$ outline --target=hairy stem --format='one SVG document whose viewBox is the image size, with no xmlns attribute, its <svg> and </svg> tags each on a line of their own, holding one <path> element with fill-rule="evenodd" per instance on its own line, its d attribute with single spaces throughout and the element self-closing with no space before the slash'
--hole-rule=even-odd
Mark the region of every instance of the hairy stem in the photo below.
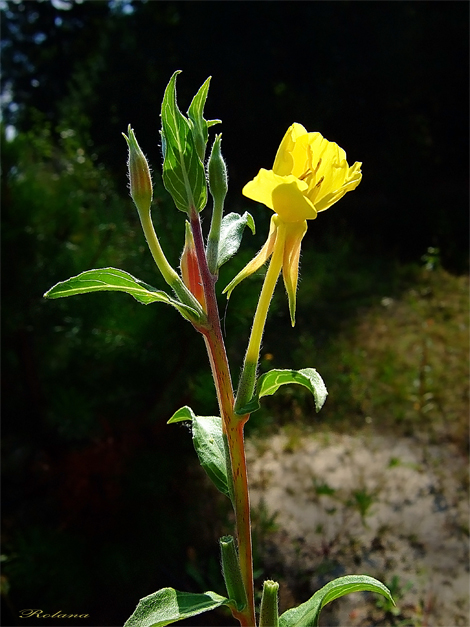
<svg viewBox="0 0 470 627">
<path fill-rule="evenodd" d="M 181 302 L 193 308 L 202 316 L 203 312 L 201 307 L 197 300 L 187 288 L 177 273 L 169 263 L 162 249 L 153 225 L 150 214 L 142 214 L 139 212 L 142 227 L 150 250 L 156 264 L 166 282 L 174 291 L 176 295 L 180 298 Z"/>
<path fill-rule="evenodd" d="M 231 472 L 233 483 L 233 502 L 235 513 L 240 569 L 248 603 L 246 610 L 234 615 L 243 627 L 256 627 L 254 600 L 253 565 L 252 556 L 251 527 L 248 484 L 243 432 L 243 427 L 250 415 L 237 416 L 234 411 L 234 397 L 231 376 L 221 329 L 218 309 L 215 292 L 215 279 L 208 268 L 199 216 L 195 210 L 190 213 L 190 220 L 205 297 L 207 310 L 207 324 L 200 328 L 196 327 L 203 335 L 208 353 L 216 390 L 224 431 L 227 438 L 231 464 Z"/>
<path fill-rule="evenodd" d="M 213 215 L 210 229 L 208 237 L 207 250 L 207 260 L 210 273 L 214 276 L 217 276 L 218 272 L 217 263 L 220 234 L 224 203 L 214 197 L 213 202 Z"/>
</svg>

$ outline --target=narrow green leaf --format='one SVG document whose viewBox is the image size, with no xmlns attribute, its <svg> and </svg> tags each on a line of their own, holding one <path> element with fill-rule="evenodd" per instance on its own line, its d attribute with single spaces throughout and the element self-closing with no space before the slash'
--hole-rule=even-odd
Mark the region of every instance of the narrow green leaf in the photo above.
<svg viewBox="0 0 470 627">
<path fill-rule="evenodd" d="M 279 622 L 279 627 L 317 627 L 321 610 L 326 604 L 340 597 L 353 592 L 369 591 L 378 593 L 385 597 L 394 604 L 394 602 L 390 592 L 386 586 L 374 578 L 364 575 L 348 575 L 334 580 L 326 585 L 318 591 L 306 602 L 295 608 L 288 610 L 281 615 Z"/>
<path fill-rule="evenodd" d="M 319 412 L 326 399 L 328 393 L 325 385 L 319 373 L 314 368 L 308 368 L 297 371 L 295 370 L 287 370 L 275 369 L 264 374 L 259 378 L 255 394 L 249 402 L 235 412 L 240 415 L 244 415 L 258 410 L 260 406 L 259 401 L 261 397 L 274 394 L 278 390 L 280 386 L 294 383 L 302 385 L 311 391 L 314 397 L 316 411 Z"/>
<path fill-rule="evenodd" d="M 171 588 L 164 588 L 140 600 L 134 612 L 123 627 L 163 627 L 174 622 L 212 610 L 228 603 L 228 599 L 210 591 L 199 594 L 195 593 L 179 592 Z"/>
<path fill-rule="evenodd" d="M 148 304 L 156 302 L 163 302 L 174 307 L 188 320 L 194 320 L 198 318 L 198 314 L 195 309 L 183 304 L 171 297 L 165 292 L 157 289 L 143 282 L 124 271 L 113 268 L 103 268 L 86 271 L 65 281 L 59 282 L 44 294 L 44 298 L 53 299 L 88 293 L 103 291 L 116 291 L 125 292 L 129 294 L 142 304 Z"/>
<path fill-rule="evenodd" d="M 184 406 L 175 412 L 172 416 L 167 422 L 167 424 L 171 424 L 184 421 L 192 421 L 195 417 L 194 413 L 190 407 Z"/>
<path fill-rule="evenodd" d="M 189 107 L 187 112 L 189 117 L 195 126 L 199 127 L 203 127 L 203 113 L 208 94 L 209 87 L 210 85 L 211 77 L 208 77 L 202 85 L 194 97 Z"/>
<path fill-rule="evenodd" d="M 230 494 L 228 485 L 227 470 L 222 427 L 222 421 L 220 417 L 211 417 L 193 416 L 192 423 L 193 443 L 202 467 L 203 467 L 219 491 L 230 498 Z"/>
<path fill-rule="evenodd" d="M 253 234 L 255 234 L 255 224 L 252 216 L 247 211 L 242 215 L 231 213 L 226 215 L 222 220 L 220 232 L 220 238 L 218 252 L 217 267 L 219 268 L 231 258 L 238 251 L 242 238 L 243 232 L 246 226 L 250 228 Z"/>
<path fill-rule="evenodd" d="M 204 109 L 207 98 L 211 77 L 209 77 L 203 84 L 193 99 L 187 112 L 192 127 L 192 131 L 199 158 L 204 163 L 206 148 L 208 137 L 208 123 L 203 116 Z M 211 120 L 211 126 L 222 121 L 219 120 Z"/>
<path fill-rule="evenodd" d="M 176 79 L 180 71 L 176 71 L 171 78 L 164 95 L 161 112 L 162 130 L 162 141 L 165 146 L 165 157 L 163 167 L 163 181 L 166 188 L 171 194 L 178 209 L 184 212 L 188 213 L 193 205 L 200 212 L 207 202 L 207 189 L 203 164 L 198 155 L 193 135 L 193 123 L 183 116 L 177 105 L 176 96 Z"/>
</svg>

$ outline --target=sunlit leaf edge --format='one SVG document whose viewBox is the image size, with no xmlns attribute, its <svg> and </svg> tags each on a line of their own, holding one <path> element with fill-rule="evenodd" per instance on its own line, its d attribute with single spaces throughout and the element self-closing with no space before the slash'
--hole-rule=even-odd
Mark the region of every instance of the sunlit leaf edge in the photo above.
<svg viewBox="0 0 470 627">
<path fill-rule="evenodd" d="M 265 396 L 272 395 L 283 385 L 294 384 L 298 384 L 302 385 L 308 389 L 314 397 L 316 412 L 319 412 L 326 400 L 328 393 L 325 385 L 319 373 L 313 368 L 306 368 L 299 370 L 292 370 L 274 369 L 260 376 L 257 383 L 255 395 L 251 398 L 249 402 L 235 412 L 239 415 L 243 415 L 257 411 L 260 407 L 259 399 Z"/>
<path fill-rule="evenodd" d="M 176 89 L 176 79 L 181 70 L 177 70 L 173 74 L 165 90 L 161 110 L 162 134 L 165 144 L 165 156 L 163 166 L 163 178 L 164 186 L 172 196 L 176 206 L 182 212 L 189 213 L 193 205 L 198 212 L 203 209 L 207 201 L 207 190 L 204 167 L 198 155 L 192 132 L 193 121 L 186 118 L 181 112 L 177 104 Z"/>
<path fill-rule="evenodd" d="M 279 627 L 318 627 L 319 616 L 322 609 L 325 605 L 340 597 L 353 592 L 375 592 L 380 594 L 385 597 L 393 603 L 395 603 L 389 590 L 383 583 L 372 577 L 365 575 L 349 575 L 335 579 L 319 590 L 306 602 L 294 608 L 288 610 L 281 615 L 279 621 Z"/>
<path fill-rule="evenodd" d="M 167 424 L 173 424 L 178 422 L 187 421 L 191 421 L 195 418 L 195 414 L 191 408 L 187 406 L 183 406 L 183 407 L 177 410 L 167 422 Z"/>
<path fill-rule="evenodd" d="M 44 294 L 44 298 L 55 299 L 90 293 L 106 291 L 115 291 L 127 293 L 140 303 L 146 305 L 156 302 L 161 302 L 173 306 L 188 320 L 197 320 L 199 316 L 198 311 L 176 300 L 163 291 L 155 288 L 124 271 L 110 267 L 105 268 L 88 270 L 55 285 Z M 126 284 L 119 283 L 120 281 L 129 282 Z"/>
<path fill-rule="evenodd" d="M 248 226 L 254 235 L 256 230 L 254 220 L 250 213 L 246 212 L 242 215 L 235 213 L 230 213 L 223 217 L 222 221 L 217 263 L 217 267 L 219 268 L 235 255 L 239 248 L 245 227 Z"/>
</svg>

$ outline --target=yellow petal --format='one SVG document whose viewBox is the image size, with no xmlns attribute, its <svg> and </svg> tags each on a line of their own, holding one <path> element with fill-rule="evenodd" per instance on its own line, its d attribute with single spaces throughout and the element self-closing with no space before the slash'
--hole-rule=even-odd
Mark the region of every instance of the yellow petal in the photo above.
<svg viewBox="0 0 470 627">
<path fill-rule="evenodd" d="M 339 189 L 345 181 L 349 167 L 346 160 L 346 153 L 335 142 L 329 142 L 323 138 L 320 142 L 316 137 L 312 139 L 310 145 L 313 155 L 315 173 L 315 178 L 309 181 L 309 185 L 308 198 L 315 204 L 323 197 L 327 194 Z"/>
<path fill-rule="evenodd" d="M 265 169 L 260 169 L 258 175 L 252 180 L 246 184 L 242 190 L 243 195 L 257 202 L 264 204 L 273 210 L 272 201 L 272 191 L 279 183 L 278 179 L 274 173 Z M 280 182 L 283 182 L 283 179 L 279 176 Z"/>
<path fill-rule="evenodd" d="M 309 219 L 314 219 L 316 216 L 316 211 L 313 205 L 308 198 L 304 195 L 308 188 L 307 183 L 291 175 L 287 176 L 280 176 L 276 174 L 271 170 L 261 169 L 258 174 L 253 180 L 246 184 L 242 191 L 245 196 L 260 203 L 264 204 L 278 214 L 284 222 L 294 222 Z"/>
<path fill-rule="evenodd" d="M 304 195 L 305 189 L 307 187 L 306 183 L 292 176 L 284 177 L 285 182 L 277 186 L 272 192 L 272 201 L 273 209 L 285 223 L 292 223 L 316 218 L 317 212 L 312 202 Z"/>
<path fill-rule="evenodd" d="M 362 179 L 361 164 L 363 163 L 357 162 L 349 168 L 344 182 L 341 187 L 319 198 L 315 203 L 315 207 L 318 212 L 326 210 L 348 192 L 353 190 L 358 186 Z"/>
<path fill-rule="evenodd" d="M 298 138 L 308 134 L 306 129 L 300 124 L 294 123 L 288 129 L 281 143 L 277 152 L 273 167 L 273 170 L 277 175 L 284 176 L 291 174 L 298 176 L 297 174 L 293 172 L 295 159 L 299 160 L 300 156 L 297 153 L 296 147 Z"/>
<path fill-rule="evenodd" d="M 312 169 L 318 172 L 319 166 L 326 161 L 326 153 L 329 151 L 334 150 L 334 146 L 338 146 L 337 145 L 327 140 L 318 132 L 309 132 L 307 139 L 312 157 L 312 161 L 310 165 Z"/>
<path fill-rule="evenodd" d="M 270 226 L 270 228 L 267 240 L 259 252 L 235 277 L 225 288 L 222 293 L 227 293 L 227 298 L 230 298 L 231 293 L 236 286 L 243 280 L 258 270 L 268 259 L 272 253 L 276 237 L 277 227 L 277 222 L 278 218 L 276 216 L 272 216 Z"/>
<path fill-rule="evenodd" d="M 292 327 L 295 325 L 296 299 L 296 294 L 298 281 L 299 263 L 301 244 L 303 238 L 307 230 L 307 221 L 288 224 L 286 226 L 287 231 L 284 249 L 283 272 L 284 283 L 288 297 Z"/>
</svg>

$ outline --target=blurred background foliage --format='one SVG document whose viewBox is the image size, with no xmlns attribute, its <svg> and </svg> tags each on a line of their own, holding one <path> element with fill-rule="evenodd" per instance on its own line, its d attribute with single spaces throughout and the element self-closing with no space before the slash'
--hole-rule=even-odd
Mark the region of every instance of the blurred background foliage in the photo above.
<svg viewBox="0 0 470 627">
<path fill-rule="evenodd" d="M 89 625 L 121 625 L 139 598 L 167 584 L 185 590 L 222 589 L 215 538 L 230 530 L 229 515 L 200 476 L 186 427 L 165 425 L 174 410 L 187 403 L 203 416 L 217 410 L 202 341 L 173 310 L 162 305 L 142 306 L 125 294 L 101 294 L 48 302 L 41 295 L 56 282 L 93 267 L 116 266 L 157 287 L 162 287 L 126 190 L 126 146 L 121 134 L 130 121 L 155 173 L 154 224 L 171 263 L 177 267 L 183 240 L 184 221 L 160 183 L 159 111 L 164 89 L 174 69 L 183 69 L 177 86 L 182 111 L 208 75 L 213 75 L 206 117 L 223 119 L 223 150 L 231 177 L 226 209 L 253 213 L 258 228 L 234 260 L 223 267 L 219 284 L 222 288 L 264 243 L 270 212 L 243 199 L 239 190 L 262 167 L 269 167 L 286 128 L 295 120 L 345 147 L 350 162 L 363 161 L 364 179 L 359 189 L 310 225 L 304 247 L 296 329 L 291 329 L 285 296 L 279 287 L 268 325 L 261 368 L 317 366 L 331 392 L 324 410 L 312 420 L 313 406 L 302 390 L 286 388 L 252 417 L 251 428 L 261 432 L 283 424 L 313 422 L 317 428 L 390 428 L 406 435 L 434 424 L 433 437 L 466 442 L 467 284 L 468 252 L 468 4 L 459 2 L 416 3 L 298 2 L 172 2 L 43 0 L 38 2 L 2 1 L 2 51 L 3 395 L 3 600 L 10 625 L 16 624 L 20 608 L 90 613 Z M 236 289 L 227 308 L 221 303 L 233 373 L 238 374 L 261 281 L 255 277 Z M 204 615 L 204 623 L 224 624 L 225 616 Z"/>
</svg>

